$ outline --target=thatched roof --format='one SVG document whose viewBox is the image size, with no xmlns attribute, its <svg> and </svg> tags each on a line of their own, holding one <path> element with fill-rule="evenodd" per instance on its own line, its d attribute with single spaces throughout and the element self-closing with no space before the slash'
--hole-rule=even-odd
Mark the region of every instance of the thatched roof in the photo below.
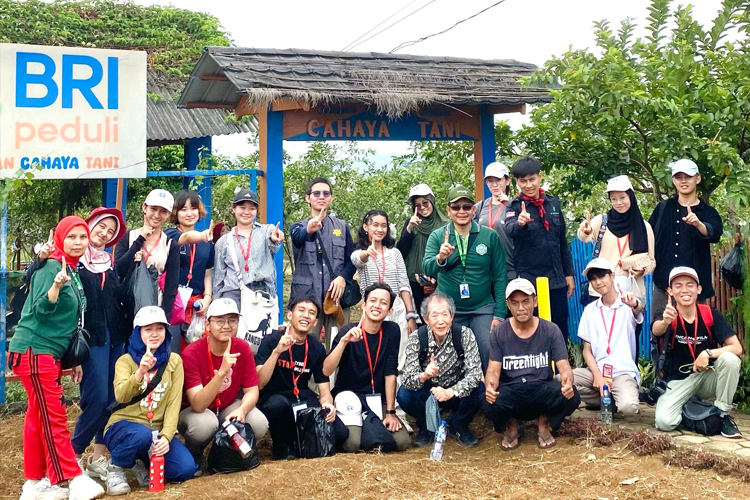
<svg viewBox="0 0 750 500">
<path fill-rule="evenodd" d="M 195 68 L 179 101 L 180 107 L 236 107 L 245 96 L 248 107 L 268 105 L 277 100 L 286 98 L 316 106 L 334 103 L 363 103 L 392 118 L 434 104 L 458 105 L 500 105 L 547 102 L 551 99 L 546 88 L 520 86 L 519 78 L 530 75 L 537 69 L 534 65 L 513 60 L 491 60 L 370 53 L 335 52 L 292 49 L 287 50 L 219 47 L 207 47 Z"/>
<path fill-rule="evenodd" d="M 147 104 L 147 137 L 149 145 L 155 145 L 178 142 L 187 139 L 208 136 L 226 135 L 253 131 L 257 129 L 255 118 L 247 122 L 228 121 L 227 116 L 231 111 L 223 109 L 180 109 L 177 104 L 176 99 L 186 82 L 185 78 L 175 75 L 170 75 L 150 69 L 147 76 L 147 88 L 150 95 Z"/>
</svg>

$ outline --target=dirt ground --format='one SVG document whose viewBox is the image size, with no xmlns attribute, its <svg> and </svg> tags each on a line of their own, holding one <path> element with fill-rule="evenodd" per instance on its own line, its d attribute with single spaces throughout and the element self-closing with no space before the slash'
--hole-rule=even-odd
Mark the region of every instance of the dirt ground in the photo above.
<svg viewBox="0 0 750 500">
<path fill-rule="evenodd" d="M 520 449 L 505 453 L 499 449 L 500 436 L 494 433 L 483 418 L 477 416 L 473 428 L 480 440 L 479 446 L 469 450 L 463 449 L 451 440 L 447 444 L 442 462 L 430 462 L 427 449 L 415 449 L 399 454 L 342 454 L 323 459 L 277 462 L 271 461 L 268 439 L 260 443 L 261 465 L 254 470 L 242 473 L 201 477 L 179 485 L 168 485 L 163 494 L 150 494 L 145 488 L 136 488 L 127 498 L 138 500 L 162 498 L 171 499 L 239 500 L 246 499 L 279 500 L 314 499 L 336 500 L 445 499 L 573 499 L 577 500 L 710 499 L 750 499 L 750 485 L 733 478 L 721 477 L 710 471 L 698 471 L 666 466 L 660 456 L 638 457 L 625 450 L 625 445 L 603 448 L 591 447 L 568 438 L 559 438 L 557 447 L 547 451 L 538 450 L 532 433 L 528 431 Z M 0 417 L 0 499 L 17 499 L 23 482 L 22 463 L 22 415 Z M 77 411 L 74 406 L 69 413 L 71 428 Z"/>
</svg>

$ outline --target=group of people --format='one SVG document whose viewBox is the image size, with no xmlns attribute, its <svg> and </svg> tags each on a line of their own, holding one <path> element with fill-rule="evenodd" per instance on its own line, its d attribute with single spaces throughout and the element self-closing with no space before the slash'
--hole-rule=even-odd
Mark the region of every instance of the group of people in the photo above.
<svg viewBox="0 0 750 500">
<path fill-rule="evenodd" d="M 568 360 L 568 300 L 575 291 L 573 264 L 560 202 L 542 189 L 542 165 L 536 158 L 522 157 L 511 166 L 490 163 L 483 176 L 492 197 L 478 201 L 467 187 L 454 186 L 440 208 L 429 185 L 414 185 L 408 196 L 410 214 L 396 243 L 386 211 L 372 209 L 363 217 L 355 243 L 347 223 L 328 213 L 335 196 L 330 180 L 313 178 L 305 189 L 311 217 L 290 226 L 295 266 L 284 324 L 253 345 L 246 341 L 246 291 L 261 292 L 277 302 L 274 258 L 285 238 L 280 227 L 257 222 L 259 198 L 253 190 L 238 190 L 232 205 L 236 226 L 195 230 L 206 211 L 197 192 L 154 190 L 144 199 L 142 227 L 127 230 L 121 211 L 100 206 L 85 219 L 70 215 L 60 221 L 28 271 L 30 291 L 10 346 L 9 365 L 21 379 L 29 397 L 24 432 L 24 483 L 21 500 L 61 499 L 86 500 L 104 495 L 101 479 L 112 496 L 129 493 L 128 470 L 144 485 L 150 455 L 164 455 L 166 481 L 185 481 L 200 472 L 204 451 L 225 419 L 248 423 L 258 441 L 269 431 L 274 460 L 299 457 L 294 419 L 301 408 L 321 407 L 340 451 L 399 450 L 432 444 L 441 412 L 450 410 L 448 433 L 464 447 L 478 444 L 469 424 L 481 409 L 502 437 L 501 450 L 518 448 L 526 421 L 536 420 L 539 448 L 555 446 L 554 432 L 579 405 L 598 406 L 605 384 L 610 386 L 618 412 L 628 415 L 639 411 L 638 333 L 647 299 L 643 276 L 654 273 L 652 335 L 663 353 L 658 366 L 667 389 L 656 404 L 656 427 L 669 431 L 680 424 L 682 406 L 694 395 L 713 398 L 723 414 L 723 435 L 740 436 L 728 413 L 738 381 L 741 345 L 720 312 L 702 303 L 712 296 L 709 245 L 720 240 L 723 228 L 718 212 L 697 197 L 698 167 L 688 159 L 670 165 L 677 195 L 659 204 L 648 222 L 643 219 L 630 180 L 620 175 L 606 185 L 612 209 L 580 223 L 578 238 L 595 243 L 594 257 L 583 272 L 588 284 L 581 297 L 586 306 L 578 328 L 587 367 L 573 370 Z M 84 326 L 89 333 L 90 358 L 72 373 L 81 386 L 80 412 L 72 439 L 68 432 L 59 363 L 75 334 Z M 143 262 L 159 288 L 157 302 L 137 309 L 129 286 Z M 548 278 L 551 322 L 538 317 L 536 278 Z M 205 335 L 187 344 L 185 336 L 194 314 L 205 317 Z M 347 298 L 361 293 L 361 320 L 351 323 Z M 406 414 L 414 418 L 418 430 L 412 440 Z M 520 193 L 511 197 L 511 175 Z M 93 440 L 94 449 L 85 461 L 83 455 Z"/>
</svg>

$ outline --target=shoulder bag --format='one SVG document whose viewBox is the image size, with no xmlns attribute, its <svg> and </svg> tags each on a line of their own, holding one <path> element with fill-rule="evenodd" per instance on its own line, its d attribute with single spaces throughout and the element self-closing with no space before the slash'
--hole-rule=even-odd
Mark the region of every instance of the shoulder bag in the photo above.
<svg viewBox="0 0 750 500">
<path fill-rule="evenodd" d="M 339 305 L 343 309 L 351 307 L 359 303 L 362 299 L 362 295 L 358 281 L 352 278 L 351 282 L 346 281 L 345 289 L 339 301 Z M 322 256 L 332 276 L 333 274 L 333 269 L 327 255 L 325 248 L 318 232 L 316 232 L 316 239 L 321 250 Z"/>
<path fill-rule="evenodd" d="M 77 329 L 66 351 L 61 358 L 61 365 L 62 369 L 69 369 L 80 365 L 86 362 L 90 358 L 89 343 L 90 335 L 84 328 L 84 318 L 83 301 L 77 284 L 71 281 L 70 285 L 73 289 L 77 297 L 79 306 L 79 315 Z"/>
</svg>

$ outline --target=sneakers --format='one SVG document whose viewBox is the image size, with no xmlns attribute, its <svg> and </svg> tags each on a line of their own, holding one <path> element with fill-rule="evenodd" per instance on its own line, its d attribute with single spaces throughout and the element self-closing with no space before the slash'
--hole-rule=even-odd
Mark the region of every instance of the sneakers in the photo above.
<svg viewBox="0 0 750 500">
<path fill-rule="evenodd" d="M 98 479 L 102 481 L 106 481 L 107 475 L 108 460 L 103 456 L 101 456 L 95 460 L 92 460 L 89 456 L 85 470 L 86 474 L 90 477 L 94 479 Z"/>
<path fill-rule="evenodd" d="M 82 474 L 69 481 L 69 500 L 92 500 L 104 496 L 105 492 L 102 486 L 85 474 Z"/>
<path fill-rule="evenodd" d="M 147 468 L 142 460 L 138 459 L 135 463 L 134 467 L 130 469 L 135 478 L 140 487 L 145 487 L 149 485 L 149 472 Z"/>
<path fill-rule="evenodd" d="M 734 439 L 738 439 L 742 437 L 742 435 L 733 419 L 729 414 L 725 414 L 722 418 L 722 422 L 721 435 L 727 438 Z"/>
<path fill-rule="evenodd" d="M 470 430 L 468 426 L 462 427 L 453 428 L 449 426 L 449 436 L 457 440 L 462 447 L 471 447 L 479 444 L 477 439 Z"/>
<path fill-rule="evenodd" d="M 20 500 L 64 500 L 68 499 L 69 493 L 67 488 L 63 488 L 56 485 L 51 485 L 48 477 L 41 480 L 28 480 L 24 483 Z"/>
<path fill-rule="evenodd" d="M 414 447 L 423 447 L 431 445 L 434 439 L 434 433 L 430 432 L 426 427 L 418 429 L 420 430 L 414 441 Z"/>
<path fill-rule="evenodd" d="M 107 495 L 115 496 L 128 494 L 131 490 L 126 477 L 125 469 L 114 465 L 110 461 L 108 464 L 108 470 L 106 478 Z"/>
</svg>

